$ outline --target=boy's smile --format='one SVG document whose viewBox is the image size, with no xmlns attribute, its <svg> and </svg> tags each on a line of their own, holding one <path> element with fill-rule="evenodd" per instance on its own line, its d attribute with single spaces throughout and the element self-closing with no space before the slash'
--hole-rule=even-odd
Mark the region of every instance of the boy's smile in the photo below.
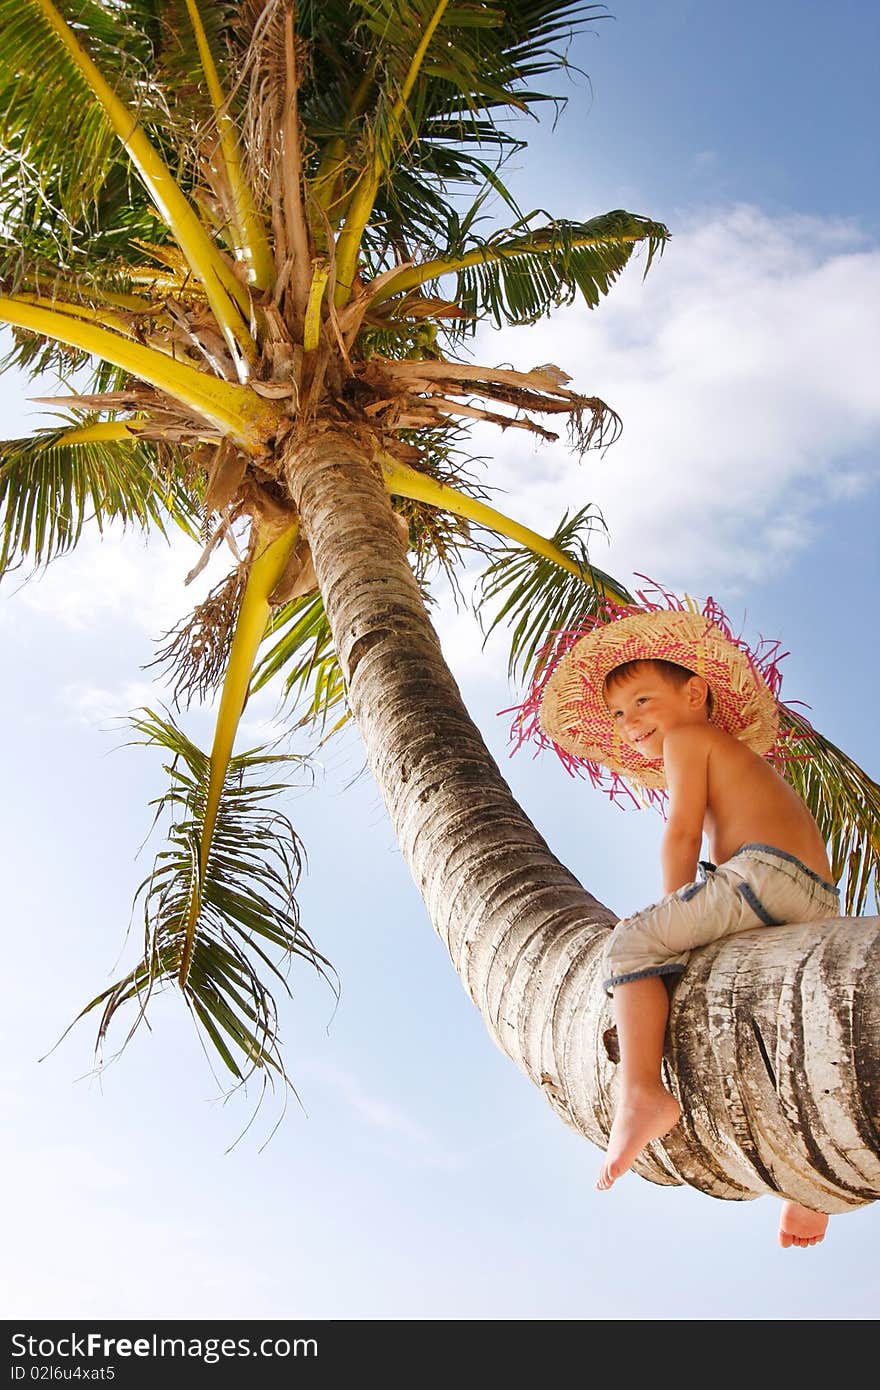
<svg viewBox="0 0 880 1390">
<path fill-rule="evenodd" d="M 649 762 L 663 757 L 663 747 L 666 735 L 671 729 L 696 722 L 704 722 L 706 718 L 705 700 L 696 698 L 695 676 L 679 687 L 658 672 L 649 670 L 635 672 L 614 682 L 605 697 L 612 720 L 624 741 Z"/>
</svg>

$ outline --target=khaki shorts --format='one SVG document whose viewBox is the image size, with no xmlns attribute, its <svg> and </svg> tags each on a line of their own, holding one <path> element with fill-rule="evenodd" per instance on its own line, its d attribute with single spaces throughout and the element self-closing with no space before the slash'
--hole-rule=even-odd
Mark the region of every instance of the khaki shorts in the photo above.
<svg viewBox="0 0 880 1390">
<path fill-rule="evenodd" d="M 822 879 L 793 855 L 764 844 L 747 844 L 721 866 L 701 862 L 701 877 L 615 925 L 604 951 L 602 975 L 605 992 L 612 995 L 615 985 L 647 976 L 677 974 L 685 969 L 691 950 L 732 934 L 758 927 L 839 917 L 841 908 L 836 887 Z"/>
</svg>

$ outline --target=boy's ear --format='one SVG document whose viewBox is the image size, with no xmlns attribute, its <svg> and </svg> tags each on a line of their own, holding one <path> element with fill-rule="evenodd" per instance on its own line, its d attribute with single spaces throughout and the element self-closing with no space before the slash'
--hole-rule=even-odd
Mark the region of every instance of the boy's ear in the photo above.
<svg viewBox="0 0 880 1390">
<path fill-rule="evenodd" d="M 687 692 L 689 708 L 698 709 L 705 707 L 708 701 L 709 691 L 708 683 L 704 678 L 697 675 L 692 675 L 687 682 Z"/>
</svg>

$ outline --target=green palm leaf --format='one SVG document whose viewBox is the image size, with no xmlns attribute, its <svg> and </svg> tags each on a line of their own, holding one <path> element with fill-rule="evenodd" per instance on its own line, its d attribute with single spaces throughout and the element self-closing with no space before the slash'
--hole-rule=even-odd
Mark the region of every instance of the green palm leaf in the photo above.
<svg viewBox="0 0 880 1390">
<path fill-rule="evenodd" d="M 434 261 L 428 261 L 389 280 L 386 289 L 387 297 L 454 272 L 457 277 L 456 301 L 470 315 L 491 315 L 497 324 L 531 323 L 553 306 L 572 302 L 578 291 L 592 308 L 608 291 L 629 260 L 635 244 L 644 242 L 647 249 L 645 275 L 657 251 L 662 251 L 669 234 L 664 225 L 622 210 L 616 210 L 582 223 L 559 219 L 537 228 L 507 229 L 480 243 L 473 234 Z M 522 223 L 527 223 L 538 214 L 532 213 Z"/>
<path fill-rule="evenodd" d="M 288 667 L 282 697 L 291 700 L 293 707 L 303 709 L 301 724 L 317 724 L 324 730 L 331 712 L 346 704 L 344 682 L 320 593 L 303 595 L 281 606 L 272 614 L 263 644 L 275 638 L 255 668 L 249 687 L 251 695 L 262 688 L 283 669 Z M 347 721 L 349 714 L 346 707 L 329 732 L 333 733 Z"/>
<path fill-rule="evenodd" d="M 4 34 L 0 52 L 0 141 L 17 158 L 19 177 L 39 193 L 51 189 L 58 215 L 52 218 L 60 234 L 64 219 L 75 223 L 97 200 L 108 177 L 125 162 L 113 130 L 56 34 L 49 26 L 37 0 L 0 0 L 0 30 Z M 127 19 L 127 7 L 80 0 L 74 14 L 88 36 L 89 51 L 120 93 L 144 117 L 150 109 L 157 113 L 161 104 L 147 77 L 152 44 Z M 76 138 L 71 138 L 71 112 L 76 111 Z"/>
<path fill-rule="evenodd" d="M 444 11 L 415 78 L 404 117 L 398 117 L 390 134 L 405 134 L 407 122 L 422 136 L 427 118 L 442 116 L 456 121 L 454 139 L 467 140 L 469 123 L 482 112 L 491 115 L 516 108 L 523 112 L 536 103 L 557 99 L 550 94 L 534 91 L 526 84 L 559 70 L 565 61 L 553 44 L 567 45 L 587 24 L 601 18 L 604 6 L 583 4 L 576 0 L 524 0 L 483 0 L 478 6 L 451 5 Z M 421 37 L 439 8 L 437 0 L 358 0 L 355 8 L 363 19 L 354 37 L 377 58 L 381 89 L 387 91 L 386 113 L 380 100 L 374 104 L 387 119 L 410 70 L 411 61 Z"/>
<path fill-rule="evenodd" d="M 419 246 L 420 257 L 450 258 L 453 248 L 473 247 L 476 239 L 468 234 L 492 193 L 508 206 L 518 221 L 522 218 L 521 210 L 495 168 L 484 159 L 463 149 L 420 142 L 407 163 L 396 168 L 377 193 L 373 223 L 366 228 L 362 242 L 362 253 L 373 276 L 390 267 L 387 227 L 406 227 L 406 243 Z M 505 134 L 486 123 L 479 145 L 486 147 L 497 145 L 499 165 L 516 143 Z M 463 212 L 449 199 L 448 192 L 456 183 L 479 190 L 470 207 Z"/>
<path fill-rule="evenodd" d="M 298 31 L 313 40 L 309 78 L 300 93 L 301 114 L 314 152 L 309 170 L 316 173 L 324 150 L 335 141 L 343 152 L 349 192 L 363 173 L 379 167 L 371 228 L 366 228 L 364 250 L 377 268 L 383 244 L 417 243 L 422 254 L 441 254 L 448 243 L 442 236 L 450 188 L 483 182 L 475 152 L 492 149 L 499 161 L 526 144 L 503 125 L 504 118 L 547 102 L 565 106 L 564 96 L 530 88 L 532 80 L 565 68 L 565 57 L 551 45 L 563 47 L 590 22 L 603 17 L 603 7 L 560 0 L 542 4 L 487 0 L 477 6 L 441 6 L 437 1 L 357 0 L 357 4 L 300 5 L 297 14 Z M 438 24 L 419 60 L 421 39 L 440 11 Z M 374 77 L 367 97 L 355 98 L 366 74 Z"/>
<path fill-rule="evenodd" d="M 559 219 L 520 237 L 499 234 L 481 249 L 487 260 L 459 270 L 456 300 L 468 313 L 488 312 L 497 324 L 521 324 L 535 321 L 555 305 L 572 303 L 578 291 L 592 308 L 609 289 L 631 257 L 635 242 L 643 239 L 647 247 L 645 274 L 657 250 L 662 248 L 668 235 L 665 226 L 619 209 L 581 224 Z M 589 245 L 577 244 L 588 239 Z"/>
<path fill-rule="evenodd" d="M 574 573 L 525 547 L 506 545 L 496 551 L 494 560 L 481 577 L 474 607 L 479 615 L 484 605 L 501 599 L 501 604 L 485 631 L 484 643 L 501 623 L 513 627 L 507 673 L 512 677 L 524 680 L 553 632 L 574 627 L 599 611 L 603 601 L 602 585 L 607 586 L 623 600 L 632 601 L 627 591 L 620 583 L 589 563 L 586 539 L 598 529 L 604 529 L 604 521 L 589 504 L 569 518 L 567 512 L 551 539 L 554 546 L 569 558 L 579 573 Z"/>
<path fill-rule="evenodd" d="M 302 846 L 288 818 L 268 804 L 288 787 L 284 782 L 258 780 L 283 764 L 302 763 L 300 759 L 255 748 L 231 758 L 223 787 L 205 877 L 198 883 L 199 850 L 210 776 L 210 760 L 172 721 L 147 709 L 131 719 L 137 743 L 161 749 L 171 755 L 169 788 L 156 802 L 156 820 L 169 816 L 168 847 L 157 854 L 152 871 L 137 889 L 135 901 L 143 900 L 145 947 L 140 964 L 86 1005 L 74 1022 L 101 1007 L 97 1046 L 100 1050 L 118 1009 L 135 1003 L 135 1016 L 123 1047 L 143 1021 L 153 992 L 176 984 L 186 940 L 189 906 L 196 891 L 201 901 L 192 960 L 183 993 L 185 1000 L 238 1084 L 258 1068 L 289 1083 L 279 1053 L 277 1004 L 258 973 L 262 966 L 289 995 L 291 991 L 282 967 L 298 956 L 329 980 L 331 968 L 302 928 L 294 895 L 303 864 Z"/>
<path fill-rule="evenodd" d="M 67 428 L 89 423 L 82 418 L 69 421 L 64 429 L 43 431 L 26 438 L 0 442 L 0 574 L 20 566 L 25 560 L 39 568 L 77 544 L 85 524 L 93 520 L 100 532 L 113 520 L 145 530 L 154 528 L 164 535 L 170 519 L 192 538 L 198 537 L 199 521 L 198 503 L 184 484 L 184 466 L 178 450 L 141 441 L 95 441 L 79 443 L 59 443 Z"/>
<path fill-rule="evenodd" d="M 783 707 L 781 725 L 793 751 L 779 769 L 810 808 L 827 843 L 835 883 L 843 879 L 844 910 L 848 914 L 859 914 L 865 910 L 872 887 L 875 906 L 880 910 L 880 785 L 798 713 Z"/>
</svg>

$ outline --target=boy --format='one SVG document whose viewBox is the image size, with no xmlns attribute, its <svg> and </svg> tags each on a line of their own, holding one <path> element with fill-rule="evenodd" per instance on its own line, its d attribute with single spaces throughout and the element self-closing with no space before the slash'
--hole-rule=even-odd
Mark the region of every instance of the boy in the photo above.
<svg viewBox="0 0 880 1390">
<path fill-rule="evenodd" d="M 764 758 L 778 734 L 778 704 L 745 649 L 709 618 L 686 611 L 661 611 L 635 613 L 597 626 L 569 649 L 543 688 L 540 727 L 565 755 L 595 762 L 644 786 L 668 789 L 668 814 L 661 847 L 664 899 L 615 925 L 603 954 L 603 985 L 612 999 L 620 1053 L 620 1091 L 597 1187 L 607 1191 L 647 1143 L 668 1133 L 680 1119 L 680 1103 L 662 1086 L 661 1067 L 669 1006 L 665 977 L 684 971 L 691 950 L 738 931 L 786 922 L 818 920 L 839 916 L 839 901 L 822 836 L 805 803 Z M 779 1228 L 780 1245 L 806 1247 L 822 1240 L 829 1217 L 785 1200 Z M 713 865 L 699 862 L 703 834 L 708 838 Z"/>
</svg>

